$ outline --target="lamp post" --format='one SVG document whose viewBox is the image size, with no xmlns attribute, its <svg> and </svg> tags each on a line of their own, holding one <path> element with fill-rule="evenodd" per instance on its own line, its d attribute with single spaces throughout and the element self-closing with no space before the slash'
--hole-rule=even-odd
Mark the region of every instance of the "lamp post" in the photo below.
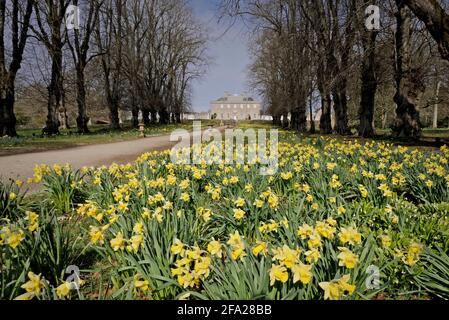
<svg viewBox="0 0 449 320">
<path fill-rule="evenodd" d="M 140 137 L 143 138 L 145 138 L 145 127 L 144 123 L 140 123 L 139 126 Z"/>
</svg>

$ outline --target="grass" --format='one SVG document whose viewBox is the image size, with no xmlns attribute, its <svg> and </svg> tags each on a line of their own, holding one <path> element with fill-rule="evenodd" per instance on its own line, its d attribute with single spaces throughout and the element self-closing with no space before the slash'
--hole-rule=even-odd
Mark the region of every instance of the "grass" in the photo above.
<svg viewBox="0 0 449 320">
<path fill-rule="evenodd" d="M 18 130 L 19 137 L 11 138 L 0 138 L 0 156 L 33 152 L 37 152 L 49 150 L 55 150 L 80 146 L 94 144 L 98 144 L 133 140 L 138 138 L 140 134 L 139 130 L 126 125 L 122 130 L 111 130 L 105 125 L 97 125 L 90 128 L 91 132 L 87 134 L 78 134 L 75 128 L 68 130 L 61 130 L 61 134 L 53 137 L 41 136 L 41 129 L 28 129 Z M 145 129 L 146 136 L 151 136 L 165 134 L 169 134 L 172 130 L 181 129 L 192 130 L 192 121 L 187 121 L 181 124 L 159 125 L 153 125 Z M 211 125 L 219 124 L 215 121 L 202 121 L 202 126 Z"/>
</svg>

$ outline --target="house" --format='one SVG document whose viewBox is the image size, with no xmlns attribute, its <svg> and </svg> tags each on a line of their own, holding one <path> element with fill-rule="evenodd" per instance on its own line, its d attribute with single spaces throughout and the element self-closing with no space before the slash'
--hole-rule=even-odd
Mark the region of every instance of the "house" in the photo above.
<svg viewBox="0 0 449 320">
<path fill-rule="evenodd" d="M 224 95 L 224 96 L 214 101 L 210 102 L 211 107 L 210 112 L 211 116 L 212 116 L 219 120 L 261 120 L 261 104 L 252 98 L 244 94 L 237 94 L 233 95 L 227 92 Z"/>
</svg>

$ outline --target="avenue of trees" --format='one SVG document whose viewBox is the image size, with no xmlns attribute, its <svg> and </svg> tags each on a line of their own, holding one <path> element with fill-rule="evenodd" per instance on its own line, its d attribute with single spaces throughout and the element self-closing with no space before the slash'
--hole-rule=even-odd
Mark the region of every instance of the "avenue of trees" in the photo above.
<svg viewBox="0 0 449 320">
<path fill-rule="evenodd" d="M 89 132 L 89 99 L 94 95 L 96 103 L 104 105 L 109 116 L 109 122 L 112 129 L 120 129 L 119 110 L 132 111 L 133 125 L 137 128 L 139 111 L 146 125 L 157 121 L 163 124 L 181 121 L 181 113 L 189 109 L 190 85 L 192 80 L 202 75 L 207 62 L 205 56 L 207 37 L 202 26 L 195 18 L 187 0 L 0 0 L 0 136 L 17 136 L 15 106 L 18 85 L 17 76 L 26 64 L 28 79 L 32 78 L 46 101 L 47 111 L 44 133 L 51 135 L 58 134 L 60 129 L 75 124 L 80 133 Z M 66 106 L 69 101 L 76 105 L 77 113 L 76 119 L 69 119 Z M 76 12 L 73 6 L 79 7 L 80 19 L 76 20 Z M 67 28 L 69 22 L 76 28 Z"/>
<path fill-rule="evenodd" d="M 362 137 L 373 137 L 376 125 L 385 128 L 389 122 L 395 136 L 420 137 L 423 124 L 422 113 L 431 114 L 426 120 L 436 128 L 444 112 L 449 122 L 449 112 L 437 106 L 446 104 L 449 87 L 448 69 L 449 53 L 449 16 L 445 10 L 449 5 L 448 1 L 427 0 L 222 0 L 221 15 L 233 19 L 244 19 L 252 28 L 252 49 L 255 59 L 250 68 L 252 85 L 259 91 L 275 123 L 302 131 L 307 130 L 307 115 L 319 115 L 318 123 L 321 133 L 349 134 L 354 127 Z M 380 20 L 371 19 L 377 13 L 374 5 L 379 9 Z M 311 121 L 311 132 L 315 130 L 315 121 Z"/>
<path fill-rule="evenodd" d="M 449 121 L 449 20 L 447 0 L 221 0 L 219 10 L 222 17 L 245 20 L 251 27 L 251 50 L 254 59 L 249 69 L 252 85 L 261 95 L 275 123 L 301 131 L 319 129 L 323 133 L 349 134 L 355 128 L 362 137 L 373 137 L 376 128 L 391 128 L 396 136 L 420 137 L 423 125 L 447 126 Z M 147 126 L 155 122 L 166 124 L 181 121 L 181 114 L 189 108 L 191 82 L 203 74 L 207 65 L 206 46 L 208 39 L 205 29 L 194 16 L 187 0 L 0 0 L 0 136 L 16 136 L 17 117 L 15 105 L 25 86 L 34 87 L 46 104 L 46 119 L 43 132 L 49 135 L 58 134 L 60 129 L 75 125 L 80 133 L 87 133 L 91 111 L 101 105 L 112 129 L 120 129 L 120 109 L 132 113 L 132 125 L 138 126 L 139 112 Z M 67 28 L 67 17 L 76 17 L 68 10 L 74 6 L 80 9 L 81 17 L 77 28 Z M 75 105 L 76 115 L 69 115 L 67 104 Z M 380 21 L 371 18 L 378 7 Z M 34 109 L 37 100 L 29 100 L 29 108 Z M 34 80 L 24 85 L 23 77 Z"/>
</svg>

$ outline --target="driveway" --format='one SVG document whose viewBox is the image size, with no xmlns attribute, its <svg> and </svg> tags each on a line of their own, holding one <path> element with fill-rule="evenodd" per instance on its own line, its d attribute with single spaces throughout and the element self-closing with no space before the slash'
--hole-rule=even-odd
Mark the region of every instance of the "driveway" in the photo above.
<svg viewBox="0 0 449 320">
<path fill-rule="evenodd" d="M 50 165 L 71 163 L 74 169 L 78 169 L 87 166 L 96 166 L 109 165 L 113 163 L 123 164 L 132 162 L 145 152 L 165 150 L 170 149 L 176 145 L 177 141 L 170 141 L 170 135 L 165 135 L 161 136 L 155 136 L 129 141 L 92 145 L 59 150 L 22 154 L 7 156 L 0 156 L 0 179 L 4 181 L 11 179 L 20 179 L 25 181 L 34 175 L 33 169 L 38 164 L 45 164 Z M 182 139 L 197 138 L 202 133 L 194 132 L 183 134 Z M 223 131 L 224 127 L 214 128 Z"/>
</svg>

